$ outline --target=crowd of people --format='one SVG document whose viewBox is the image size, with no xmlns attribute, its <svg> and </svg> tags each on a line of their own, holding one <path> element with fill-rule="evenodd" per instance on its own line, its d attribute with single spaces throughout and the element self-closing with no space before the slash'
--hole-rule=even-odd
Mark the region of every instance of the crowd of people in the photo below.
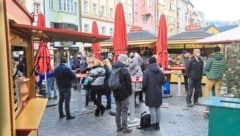
<svg viewBox="0 0 240 136">
<path fill-rule="evenodd" d="M 118 55 L 116 62 L 113 62 L 113 54 L 108 52 L 107 56 L 102 61 L 91 56 L 86 57 L 79 53 L 71 59 L 70 68 L 67 64 L 66 58 L 62 58 L 59 65 L 54 69 L 52 77 L 56 78 L 56 82 L 59 92 L 59 102 L 58 107 L 59 113 L 59 117 L 62 118 L 66 117 L 67 120 L 76 118 L 70 114 L 70 103 L 72 82 L 81 82 L 76 80 L 76 73 L 87 73 L 87 77 L 82 79 L 83 88 L 86 90 L 86 99 L 85 106 L 87 107 L 91 100 L 96 106 L 95 113 L 95 117 L 103 116 L 105 111 L 112 108 L 111 106 L 112 96 L 114 96 L 116 108 L 116 120 L 117 132 L 131 133 L 131 129 L 127 127 L 127 121 L 129 102 L 129 97 L 132 93 L 133 89 L 138 89 L 143 90 L 136 94 L 139 98 L 139 102 L 145 102 L 146 106 L 148 106 L 151 117 L 151 129 L 158 130 L 160 129 L 160 121 L 161 117 L 160 108 L 162 104 L 162 87 L 166 82 L 166 78 L 157 61 L 155 56 L 151 56 L 148 60 L 147 64 L 137 52 L 132 52 L 128 55 L 122 54 Z M 198 98 L 202 96 L 202 75 L 206 73 L 207 80 L 205 88 L 205 96 L 209 97 L 212 90 L 216 96 L 220 95 L 221 80 L 227 67 L 225 58 L 220 52 L 220 47 L 215 47 L 212 54 L 208 56 L 207 61 L 203 61 L 200 50 L 195 48 L 192 53 L 184 51 L 182 55 L 182 63 L 185 67 L 184 74 L 185 89 L 187 93 L 186 100 L 187 106 L 191 107 L 195 105 L 200 105 Z M 113 70 L 120 68 L 119 81 L 121 85 L 118 89 L 112 90 L 109 88 L 108 81 Z M 143 78 L 142 83 L 136 83 L 132 84 L 131 76 Z M 107 101 L 106 105 L 102 105 L 102 96 L 106 96 Z M 65 103 L 65 111 L 66 115 L 63 113 L 63 103 Z M 50 91 L 52 85 L 49 85 Z M 57 96 L 54 92 L 54 97 Z"/>
</svg>

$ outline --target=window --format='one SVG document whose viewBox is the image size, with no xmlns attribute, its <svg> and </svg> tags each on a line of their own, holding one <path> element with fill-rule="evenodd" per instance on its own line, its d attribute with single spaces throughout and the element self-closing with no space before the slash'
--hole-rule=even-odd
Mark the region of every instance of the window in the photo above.
<svg viewBox="0 0 240 136">
<path fill-rule="evenodd" d="M 84 24 L 84 32 L 89 32 L 89 24 Z"/>
<path fill-rule="evenodd" d="M 128 22 L 132 22 L 132 14 L 130 13 L 128 13 Z"/>
<path fill-rule="evenodd" d="M 34 13 L 36 16 L 39 12 L 40 14 L 40 3 L 34 3 L 33 7 L 34 5 Z"/>
<path fill-rule="evenodd" d="M 93 3 L 93 12 L 92 10 L 93 14 L 93 15 L 97 16 L 98 15 L 97 12 L 97 4 L 95 3 Z"/>
<path fill-rule="evenodd" d="M 164 4 L 165 0 L 159 0 L 158 3 L 160 4 Z"/>
<path fill-rule="evenodd" d="M 67 12 L 73 13 L 77 10 L 74 9 L 74 5 L 73 0 L 60 0 L 59 6 L 59 10 Z"/>
<path fill-rule="evenodd" d="M 104 26 L 101 27 L 101 32 L 103 35 L 106 34 L 106 27 Z"/>
<path fill-rule="evenodd" d="M 113 15 L 113 8 L 110 8 L 109 14 L 110 18 L 111 18 L 115 17 Z"/>
<path fill-rule="evenodd" d="M 136 11 L 134 17 L 135 22 L 138 22 L 138 13 Z"/>
<path fill-rule="evenodd" d="M 109 30 L 110 32 L 110 36 L 113 36 L 113 30 L 112 26 Z"/>
<path fill-rule="evenodd" d="M 49 0 L 49 9 L 52 10 L 54 9 L 53 4 L 53 0 Z"/>
<path fill-rule="evenodd" d="M 89 5 L 87 0 L 84 0 L 84 13 L 88 13 L 89 11 L 88 12 Z"/>
<path fill-rule="evenodd" d="M 138 5 L 138 0 L 134 0 L 134 5 Z"/>
<path fill-rule="evenodd" d="M 101 7 L 100 15 L 101 17 L 105 17 L 105 6 L 103 4 Z"/>
<path fill-rule="evenodd" d="M 174 4 L 170 3 L 169 4 L 169 9 L 170 11 L 174 11 L 176 9 Z"/>
</svg>

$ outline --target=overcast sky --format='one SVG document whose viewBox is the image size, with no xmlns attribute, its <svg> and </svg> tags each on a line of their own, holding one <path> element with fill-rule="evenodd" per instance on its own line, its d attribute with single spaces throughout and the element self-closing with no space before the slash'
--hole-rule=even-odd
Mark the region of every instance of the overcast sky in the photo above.
<svg viewBox="0 0 240 136">
<path fill-rule="evenodd" d="M 235 21 L 240 19 L 240 1 L 238 0 L 190 0 L 193 4 L 195 9 L 201 11 L 205 13 L 205 19 L 208 21 L 216 20 L 223 21 Z"/>
</svg>

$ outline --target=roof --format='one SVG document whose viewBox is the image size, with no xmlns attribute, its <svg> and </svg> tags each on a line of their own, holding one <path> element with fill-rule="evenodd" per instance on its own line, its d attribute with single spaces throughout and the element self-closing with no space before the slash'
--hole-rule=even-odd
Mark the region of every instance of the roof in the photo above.
<svg viewBox="0 0 240 136">
<path fill-rule="evenodd" d="M 156 39 L 157 38 L 156 35 L 146 30 L 141 31 L 131 32 L 127 33 L 127 37 L 128 41 L 137 40 L 143 40 Z M 112 37 L 111 39 L 107 40 L 108 42 L 112 41 Z"/>
<path fill-rule="evenodd" d="M 32 26 L 33 25 L 18 24 L 14 22 L 13 22 L 10 24 L 12 28 L 14 28 L 20 32 L 24 34 L 32 36 L 34 41 L 35 40 L 38 41 L 42 39 L 47 39 L 48 42 L 65 41 L 73 41 L 78 42 L 93 43 L 98 42 L 106 40 L 110 38 L 110 36 L 96 34 L 80 32 L 72 30 L 61 29 L 44 27 Z"/>
<path fill-rule="evenodd" d="M 168 40 L 178 40 L 193 39 L 200 39 L 213 35 L 211 34 L 210 34 L 204 31 L 192 31 L 190 32 L 183 32 L 169 37 Z"/>
<path fill-rule="evenodd" d="M 233 28 L 235 28 L 239 25 L 226 25 L 222 26 L 219 26 L 218 29 L 222 32 L 229 30 Z"/>
<path fill-rule="evenodd" d="M 198 41 L 197 42 L 197 43 L 206 44 L 214 44 L 227 43 L 236 42 L 240 42 L 240 26 L 239 26 L 237 27 L 236 27 L 232 29 L 228 30 L 224 32 L 219 33 L 206 38 L 202 39 Z"/>
<path fill-rule="evenodd" d="M 137 40 L 152 39 L 156 39 L 156 35 L 146 30 L 142 30 L 144 31 L 130 32 L 127 34 L 128 38 L 128 40 Z"/>
</svg>

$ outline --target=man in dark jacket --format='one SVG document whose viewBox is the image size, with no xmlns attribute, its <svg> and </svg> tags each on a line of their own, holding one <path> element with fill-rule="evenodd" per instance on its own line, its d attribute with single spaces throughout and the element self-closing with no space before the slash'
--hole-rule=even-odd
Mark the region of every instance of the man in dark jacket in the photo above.
<svg viewBox="0 0 240 136">
<path fill-rule="evenodd" d="M 65 58 L 62 58 L 59 66 L 55 68 L 54 72 L 54 76 L 56 79 L 57 84 L 59 91 L 59 101 L 58 105 L 59 115 L 60 118 L 64 118 L 65 116 L 63 112 L 63 103 L 65 100 L 65 105 L 66 119 L 69 120 L 76 118 L 70 114 L 70 102 L 71 94 L 72 82 L 76 77 L 76 75 L 72 72 L 70 68 L 68 68 L 66 64 L 67 62 Z"/>
<path fill-rule="evenodd" d="M 156 62 L 156 57 L 151 57 L 149 60 L 149 65 L 145 71 L 144 73 L 143 80 L 143 90 L 145 93 L 145 102 L 148 107 L 149 107 L 151 118 L 151 128 L 158 130 L 160 129 L 159 122 L 160 124 L 160 107 L 162 103 L 162 87 L 163 85 L 166 81 L 165 77 L 163 73 L 158 66 Z"/>
<path fill-rule="evenodd" d="M 121 68 L 119 76 L 121 85 L 121 88 L 117 90 L 113 90 L 113 94 L 115 98 L 116 110 L 116 116 L 117 132 L 123 131 L 125 133 L 130 133 L 132 130 L 128 128 L 127 123 L 128 110 L 129 102 L 129 97 L 132 93 L 132 87 L 131 83 L 132 83 L 130 74 L 127 68 L 127 66 L 128 56 L 124 54 L 120 54 L 118 57 L 118 61 L 117 62 L 113 64 L 112 68 L 114 69 Z"/>
<path fill-rule="evenodd" d="M 198 101 L 198 98 L 201 90 L 201 84 L 203 69 L 203 62 L 200 57 L 200 49 L 194 49 L 193 52 L 193 57 L 190 59 L 189 64 L 186 68 L 186 74 L 188 78 L 189 76 L 190 84 L 189 90 L 187 94 L 187 105 L 190 107 L 194 106 L 191 100 L 193 93 L 193 89 L 195 89 L 194 96 L 194 104 L 196 105 L 200 105 Z"/>
</svg>

